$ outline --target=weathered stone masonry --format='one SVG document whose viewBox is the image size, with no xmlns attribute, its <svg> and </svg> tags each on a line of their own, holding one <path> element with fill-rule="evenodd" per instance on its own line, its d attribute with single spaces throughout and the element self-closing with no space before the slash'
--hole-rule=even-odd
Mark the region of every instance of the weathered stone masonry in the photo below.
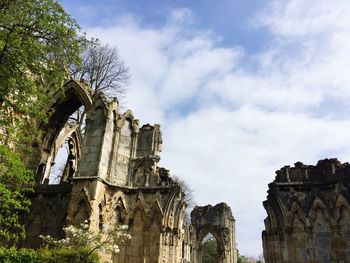
<svg viewBox="0 0 350 263">
<path fill-rule="evenodd" d="M 316 166 L 304 164 L 300 162 L 296 163 L 294 167 L 287 166 L 276 172 L 277 175 L 273 183 L 269 184 L 268 196 L 264 204 L 268 216 L 265 221 L 266 229 L 263 233 L 263 240 L 264 256 L 267 263 L 327 263 L 334 262 L 341 263 L 350 262 L 350 209 L 349 205 L 350 199 L 350 163 L 341 163 L 336 159 L 325 159 L 318 162 Z"/>
<path fill-rule="evenodd" d="M 229 207 L 223 203 L 213 207 L 196 207 L 192 214 L 192 223 L 186 223 L 184 219 L 186 206 L 181 186 L 170 177 L 168 170 L 159 166 L 162 139 L 160 126 L 147 124 L 140 127 L 139 122 L 130 110 L 121 114 L 117 100 L 108 100 L 101 92 L 92 96 L 90 89 L 81 83 L 70 81 L 65 84 L 65 98 L 58 97 L 48 124 L 43 127 L 43 144 L 38 147 L 38 183 L 32 204 L 31 213 L 26 220 L 28 236 L 27 246 L 40 246 L 39 234 L 49 234 L 56 237 L 64 237 L 63 227 L 68 224 L 79 224 L 85 220 L 89 221 L 90 228 L 99 232 L 104 224 L 128 224 L 132 238 L 115 258 L 120 263 L 173 263 L 188 262 L 199 263 L 201 244 L 204 235 L 210 232 L 215 236 L 218 242 L 221 259 L 220 263 L 236 263 L 237 259 L 236 251 L 234 218 Z M 59 184 L 49 185 L 50 171 L 58 149 L 64 141 L 69 143 L 69 156 Z M 69 116 L 82 106 L 86 107 L 87 115 L 85 136 L 82 135 L 77 125 L 68 121 Z"/>
<path fill-rule="evenodd" d="M 210 205 L 202 207 L 195 207 L 191 213 L 191 221 L 195 236 L 194 241 L 195 252 L 194 259 L 194 263 L 198 262 L 202 262 L 202 255 L 201 242 L 206 235 L 210 233 L 214 236 L 217 241 L 219 258 L 219 263 L 223 263 L 236 262 L 237 254 L 236 256 L 235 241 L 235 228 L 234 221 L 231 210 L 228 205 L 224 203 L 220 203 L 213 207 Z"/>
</svg>

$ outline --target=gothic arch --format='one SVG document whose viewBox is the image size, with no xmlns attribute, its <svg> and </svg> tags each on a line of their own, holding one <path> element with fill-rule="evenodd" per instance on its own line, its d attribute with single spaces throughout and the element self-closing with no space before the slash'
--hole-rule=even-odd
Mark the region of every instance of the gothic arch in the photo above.
<svg viewBox="0 0 350 263">
<path fill-rule="evenodd" d="M 322 200 L 319 198 L 315 198 L 315 199 L 309 213 L 309 219 L 310 225 L 314 225 L 314 223 L 317 219 L 318 212 L 321 211 L 322 214 L 325 220 L 329 223 L 329 227 L 333 226 L 332 225 L 332 219 L 330 213 L 329 215 L 329 210 Z"/>
<path fill-rule="evenodd" d="M 197 241 L 195 245 L 197 248 L 197 259 L 198 263 L 202 263 L 202 247 L 204 239 L 206 236 L 211 234 L 214 238 L 217 244 L 217 251 L 219 259 L 219 262 L 223 262 L 223 261 L 226 256 L 225 250 L 226 250 L 225 242 L 222 238 L 222 236 L 218 231 L 217 229 L 208 227 L 210 228 L 203 228 Z"/>
<path fill-rule="evenodd" d="M 130 212 L 130 210 L 128 206 L 127 207 L 127 202 L 125 196 L 126 195 L 122 192 L 120 192 L 118 191 L 113 197 L 113 202 L 111 202 L 112 209 L 114 210 L 118 207 L 116 206 L 121 206 L 124 210 L 125 208 L 125 211 L 128 215 Z"/>
<path fill-rule="evenodd" d="M 177 228 L 181 228 L 182 226 L 183 221 L 184 217 L 184 213 L 186 206 L 185 202 L 181 200 L 179 200 L 177 205 L 176 208 L 174 216 L 174 227 Z"/>
<path fill-rule="evenodd" d="M 90 221 L 89 220 L 90 215 L 91 211 L 90 212 L 91 208 L 87 201 L 85 199 L 81 199 L 78 203 L 77 209 L 75 211 L 73 215 L 73 221 L 75 225 L 83 223 L 86 220 Z"/>
<path fill-rule="evenodd" d="M 116 202 L 115 204 L 114 202 L 113 208 L 115 219 L 115 223 L 119 225 L 127 223 L 126 222 L 128 213 L 126 208 L 124 196 L 119 196 L 119 197 Z"/>
<path fill-rule="evenodd" d="M 63 170 L 58 183 L 65 182 L 70 182 L 72 178 L 75 174 L 78 168 L 78 161 L 81 155 L 82 141 L 82 136 L 78 124 L 66 123 L 58 135 L 51 149 L 50 153 L 45 161 L 46 163 L 45 168 L 43 171 L 39 182 L 42 183 L 48 182 L 58 153 L 61 147 L 67 146 L 67 150 L 64 170 Z"/>
<path fill-rule="evenodd" d="M 196 239 L 195 237 L 195 262 L 200 262 L 201 258 L 201 244 L 204 237 L 209 233 L 213 235 L 217 241 L 219 258 L 219 263 L 231 263 L 236 262 L 236 254 L 234 246 L 235 241 L 233 236 L 234 230 L 234 219 L 231 210 L 228 205 L 224 203 L 220 203 L 213 207 L 210 205 L 202 207 L 196 206 L 191 213 L 191 223 L 194 227 Z"/>
<path fill-rule="evenodd" d="M 348 202 L 345 197 L 341 194 L 338 194 L 337 199 L 336 197 L 336 202 L 335 207 L 336 205 L 335 212 L 335 222 L 338 223 L 341 218 L 342 214 L 342 210 L 344 209 L 348 209 L 350 206 Z"/>
<path fill-rule="evenodd" d="M 275 229 L 284 229 L 284 228 L 288 222 L 285 222 L 285 217 L 283 216 L 287 213 L 286 212 L 282 203 L 279 197 L 274 196 L 269 203 L 265 202 L 263 203 L 266 210 L 268 214 L 268 221 L 272 228 Z"/>
<path fill-rule="evenodd" d="M 76 128 L 66 131 L 66 135 L 61 133 L 67 126 L 67 122 L 70 116 L 82 106 L 89 110 L 92 105 L 91 89 L 83 84 L 73 80 L 70 80 L 64 84 L 63 89 L 53 95 L 54 101 L 49 111 L 48 122 L 39 124 L 39 128 L 42 132 L 42 142 L 38 148 L 39 161 L 37 169 L 38 173 L 38 183 L 43 183 L 44 179 L 51 168 L 50 163 L 57 152 L 57 145 L 59 145 L 56 141 L 61 134 L 63 141 L 75 132 L 75 140 L 79 142 L 79 152 L 81 145 L 81 137 L 78 133 Z"/>
<path fill-rule="evenodd" d="M 264 206 L 268 215 L 268 216 L 264 221 L 265 225 L 267 229 L 272 229 L 276 228 L 277 224 L 277 219 L 273 209 L 272 209 L 270 205 L 266 203 Z"/>
<path fill-rule="evenodd" d="M 143 222 L 147 222 L 148 212 L 149 210 L 142 196 L 138 196 L 135 200 L 133 204 L 131 209 L 130 218 L 134 221 L 138 213 L 139 214 L 140 214 Z"/>
<path fill-rule="evenodd" d="M 180 186 L 176 186 L 173 190 L 166 204 L 164 211 L 164 217 L 163 224 L 167 227 L 169 227 L 171 223 L 171 219 L 174 215 L 174 205 L 176 201 L 176 197 L 181 193 L 181 189 Z"/>
<path fill-rule="evenodd" d="M 338 208 L 339 210 L 339 216 L 337 219 L 337 224 L 339 227 L 341 231 L 344 236 L 350 236 L 350 211 L 349 207 L 345 206 L 346 205 L 342 205 Z"/>
<path fill-rule="evenodd" d="M 149 225 L 154 227 L 155 226 L 159 229 L 162 223 L 162 220 L 164 215 L 161 207 L 159 202 L 156 200 L 151 207 L 150 211 L 149 212 Z"/>
<path fill-rule="evenodd" d="M 52 146 L 58 135 L 58 134 L 66 123 L 69 117 L 78 109 L 83 105 L 87 110 L 91 108 L 92 104 L 91 90 L 87 87 L 76 81 L 70 80 L 64 85 L 63 89 L 63 93 L 59 92 L 54 95 L 55 101 L 50 110 L 51 113 L 47 124 L 42 124 L 40 129 L 44 131 L 43 145 L 41 146 L 46 150 L 51 149 Z"/>
<path fill-rule="evenodd" d="M 291 216 L 288 222 L 287 221 L 288 225 L 292 225 L 296 217 L 298 217 L 304 225 L 306 228 L 309 224 L 309 222 L 303 210 L 300 206 L 295 200 L 292 205 L 290 210 L 291 214 Z"/>
<path fill-rule="evenodd" d="M 73 92 L 79 99 L 84 106 L 88 109 L 91 107 L 92 103 L 92 95 L 91 97 L 92 92 L 91 88 L 86 85 L 86 84 L 73 80 L 68 80 L 64 85 L 64 91 L 67 95 L 69 92 Z M 60 96 L 57 93 L 55 97 Z"/>
<path fill-rule="evenodd" d="M 164 214 L 161 206 L 158 200 L 155 200 L 151 208 L 151 211 L 155 212 L 163 216 Z"/>
</svg>

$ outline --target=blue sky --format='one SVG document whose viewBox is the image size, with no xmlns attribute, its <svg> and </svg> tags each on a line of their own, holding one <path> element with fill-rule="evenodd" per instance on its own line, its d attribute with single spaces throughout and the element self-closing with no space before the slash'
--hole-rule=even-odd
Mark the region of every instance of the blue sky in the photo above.
<svg viewBox="0 0 350 263">
<path fill-rule="evenodd" d="M 162 0 L 134 1 L 119 0 L 99 1 L 74 1 L 64 0 L 62 5 L 75 18 L 90 37 L 97 37 L 104 43 L 117 46 L 131 73 L 125 104 L 125 108 L 131 108 L 142 123 L 160 123 L 163 131 L 163 150 L 161 164 L 186 181 L 195 189 L 196 202 L 200 205 L 225 201 L 230 205 L 236 219 L 237 243 L 242 254 L 256 256 L 262 253 L 261 233 L 266 215 L 261 203 L 266 199 L 267 184 L 273 180 L 277 169 L 301 161 L 307 164 L 314 164 L 321 158 L 336 157 L 345 162 L 350 160 L 349 112 L 350 90 L 350 4 L 348 0 L 331 1 L 327 0 L 284 0 L 262 1 L 257 0 L 179 1 Z"/>
<path fill-rule="evenodd" d="M 119 16 L 124 16 L 129 14 L 135 17 L 146 27 L 156 27 L 167 22 L 168 16 L 172 9 L 187 8 L 192 11 L 194 15 L 192 27 L 205 30 L 209 30 L 216 34 L 221 40 L 221 44 L 226 46 L 241 45 L 251 52 L 257 52 L 265 43 L 267 31 L 261 28 L 257 29 L 250 25 L 250 20 L 263 5 L 265 1 L 259 0 L 241 1 L 243 0 L 221 0 L 217 1 L 205 0 L 190 1 L 186 0 L 179 0 L 175 1 L 165 0 L 150 0 L 146 1 L 142 0 L 131 1 L 119 0 L 113 0 L 95 1 L 91 0 L 85 1 L 72 1 L 66 0 L 62 2 L 67 11 L 83 25 L 83 28 L 87 26 L 107 26 Z"/>
</svg>

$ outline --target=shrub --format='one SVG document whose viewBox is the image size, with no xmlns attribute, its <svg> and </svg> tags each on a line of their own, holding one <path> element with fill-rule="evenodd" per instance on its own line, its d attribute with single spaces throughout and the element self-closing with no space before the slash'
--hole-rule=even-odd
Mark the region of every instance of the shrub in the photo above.
<svg viewBox="0 0 350 263">
<path fill-rule="evenodd" d="M 98 254 L 93 253 L 88 256 L 89 251 L 83 249 L 77 251 L 66 249 L 49 249 L 45 248 L 37 250 L 29 249 L 18 249 L 12 248 L 8 249 L 4 248 L 0 248 L 0 262 L 5 263 L 83 263 L 99 263 Z"/>
<path fill-rule="evenodd" d="M 90 230 L 87 220 L 78 227 L 71 225 L 64 228 L 66 233 L 67 237 L 63 239 L 58 239 L 54 238 L 49 235 L 46 236 L 40 235 L 44 242 L 51 246 L 58 248 L 67 249 L 71 251 L 78 251 L 82 250 L 87 251 L 86 257 L 88 257 L 91 253 L 100 251 L 108 253 L 119 253 L 119 245 L 125 244 L 125 242 L 132 237 L 127 233 L 128 225 L 123 225 L 111 227 L 108 225 L 104 225 L 102 231 L 98 231 L 98 232 Z"/>
<path fill-rule="evenodd" d="M 14 248 L 8 248 L 10 249 L 4 248 L 0 248 L 0 262 L 7 263 L 29 263 L 36 262 L 37 257 L 36 252 L 35 250 L 27 249 L 22 249 L 18 250 Z"/>
<path fill-rule="evenodd" d="M 34 182 L 34 173 L 27 169 L 21 159 L 20 155 L 14 152 L 7 146 L 0 144 L 0 246 L 10 246 L 16 244 L 19 240 L 24 238 L 24 227 L 19 221 L 20 216 L 29 211 L 30 200 L 28 199 L 27 194 L 32 191 L 32 187 Z M 1 134 L 1 127 L 0 132 Z"/>
</svg>

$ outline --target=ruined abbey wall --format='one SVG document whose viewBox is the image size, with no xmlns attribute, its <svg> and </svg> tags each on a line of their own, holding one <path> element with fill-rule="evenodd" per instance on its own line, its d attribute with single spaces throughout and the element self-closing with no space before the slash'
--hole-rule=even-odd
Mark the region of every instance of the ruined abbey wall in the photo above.
<svg viewBox="0 0 350 263">
<path fill-rule="evenodd" d="M 230 208 L 224 202 L 214 206 L 197 207 L 192 211 L 190 223 L 185 220 L 186 203 L 185 194 L 180 184 L 172 179 L 168 170 L 159 166 L 162 141 L 160 125 L 140 124 L 131 111 L 121 112 L 117 100 L 109 100 L 101 93 L 94 93 L 83 84 L 71 80 L 64 85 L 65 96 L 58 96 L 48 122 L 42 125 L 43 136 L 35 154 L 37 173 L 37 185 L 32 197 L 31 213 L 25 219 L 27 234 L 26 246 L 38 247 L 42 244 L 39 235 L 49 235 L 62 239 L 65 235 L 63 227 L 71 224 L 78 225 L 87 219 L 91 230 L 101 231 L 105 225 L 127 224 L 132 238 L 121 249 L 120 254 L 103 256 L 108 260 L 113 258 L 119 263 L 202 263 L 202 239 L 209 233 L 214 236 L 218 244 L 219 263 L 237 263 L 237 254 L 235 236 L 235 221 Z M 278 171 L 275 179 L 269 186 L 267 200 L 263 203 L 267 213 L 263 235 L 264 256 L 267 263 L 333 263 L 350 262 L 350 165 L 334 159 L 326 159 L 318 162 L 315 166 L 296 163 L 294 167 L 286 166 Z M 68 155 L 66 163 L 58 178 L 52 178 L 52 172 L 61 144 L 66 144 Z M 82 106 L 86 109 L 86 124 L 83 132 L 76 123 L 70 121 L 71 116 Z"/>
<path fill-rule="evenodd" d="M 92 94 L 88 87 L 74 81 L 69 81 L 65 86 L 66 97 L 58 99 L 48 123 L 44 128 L 43 144 L 38 147 L 38 184 L 32 200 L 31 214 L 25 219 L 28 236 L 26 246 L 38 247 L 40 243 L 39 234 L 49 234 L 55 237 L 64 237 L 63 227 L 70 224 L 77 225 L 88 219 L 90 229 L 100 232 L 105 225 L 125 224 L 129 226 L 131 238 L 113 258 L 119 263 L 183 263 L 187 262 L 200 263 L 200 245 L 205 234 L 212 233 L 216 238 L 220 246 L 221 263 L 237 263 L 234 220 L 230 208 L 223 203 L 213 207 L 198 207 L 192 212 L 192 222 L 185 222 L 185 211 L 187 206 L 181 186 L 171 178 L 168 170 L 159 166 L 162 139 L 160 126 L 147 124 L 141 126 L 130 110 L 121 114 L 117 100 L 108 100 L 102 93 Z M 64 142 L 68 142 L 69 153 L 66 165 L 56 185 L 51 183 L 50 173 L 59 147 Z M 85 106 L 87 116 L 86 121 L 85 133 L 83 136 L 77 126 L 68 121 L 70 115 L 81 106 Z M 104 255 L 108 260 L 114 255 Z"/>
<path fill-rule="evenodd" d="M 350 187 L 350 163 L 341 163 L 336 159 L 325 159 L 318 162 L 316 166 L 303 164 L 299 162 L 293 167 L 287 166 L 276 172 L 277 176 L 269 186 L 267 201 L 263 202 L 268 215 L 265 221 L 265 230 L 263 234 L 263 240 L 264 256 L 267 263 L 313 263 L 350 262 Z"/>
</svg>

